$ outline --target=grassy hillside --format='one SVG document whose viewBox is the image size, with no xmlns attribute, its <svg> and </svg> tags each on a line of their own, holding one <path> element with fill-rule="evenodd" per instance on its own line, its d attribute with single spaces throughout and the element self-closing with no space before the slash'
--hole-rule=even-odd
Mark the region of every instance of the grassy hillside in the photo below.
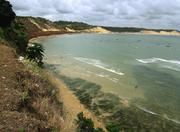
<svg viewBox="0 0 180 132">
<path fill-rule="evenodd" d="M 95 27 L 86 23 L 80 22 L 63 21 L 56 21 L 55 23 L 61 27 L 63 27 L 65 30 L 66 27 L 71 29 L 78 30 L 83 30 L 92 28 Z"/>
<path fill-rule="evenodd" d="M 168 32 L 176 31 L 179 32 L 178 30 L 168 29 L 150 29 L 146 28 L 130 27 L 116 27 L 100 26 L 103 28 L 112 32 L 119 32 L 117 33 L 130 32 L 134 33 L 141 32 L 143 30 L 149 30 L 157 32 L 165 31 Z M 65 27 L 71 28 L 69 29 L 79 30 L 83 30 L 90 29 L 98 26 L 91 25 L 86 23 L 80 22 L 63 21 L 56 21 L 55 24 L 56 24 L 65 29 L 67 28 Z"/>
<path fill-rule="evenodd" d="M 58 28 L 51 22 L 40 18 L 35 20 L 32 18 L 19 18 L 19 17 L 14 20 L 15 14 L 10 7 L 12 7 L 8 1 L 4 1 L 2 0 L 0 6 L 1 11 L 0 14 L 1 19 L 0 26 L 0 90 L 0 131 L 23 131 L 60 131 L 63 122 L 62 111 L 62 104 L 58 97 L 58 90 L 55 86 L 50 83 L 42 69 L 41 69 L 34 63 L 22 58 L 20 59 L 17 57 L 21 55 L 26 56 L 26 50 L 28 45 L 28 41 L 31 36 L 31 33 L 36 32 L 40 33 L 45 31 L 44 29 L 48 29 L 47 31 L 53 31 Z"/>
<path fill-rule="evenodd" d="M 149 30 L 157 32 L 164 31 L 171 32 L 172 31 L 176 31 L 178 30 L 168 29 L 151 29 L 143 28 L 129 27 L 108 27 L 104 26 L 102 27 L 110 31 L 115 32 L 120 32 L 118 33 L 127 32 L 141 32 L 143 30 Z"/>
</svg>

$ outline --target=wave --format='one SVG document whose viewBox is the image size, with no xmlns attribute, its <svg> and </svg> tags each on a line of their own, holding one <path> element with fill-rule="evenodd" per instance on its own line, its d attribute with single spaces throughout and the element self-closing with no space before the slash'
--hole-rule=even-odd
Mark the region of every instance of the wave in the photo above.
<svg viewBox="0 0 180 132">
<path fill-rule="evenodd" d="M 150 114 L 159 116 L 162 116 L 160 115 L 160 114 L 153 112 L 145 108 L 140 106 L 135 106 L 141 110 Z M 175 119 L 170 118 L 167 116 L 163 116 L 161 117 L 165 117 L 164 118 L 177 124 L 180 124 L 180 121 L 179 121 Z"/>
<path fill-rule="evenodd" d="M 154 63 L 159 61 L 160 62 L 164 62 L 174 64 L 180 65 L 180 61 L 176 60 L 169 60 L 158 58 L 152 58 L 148 59 L 135 59 L 138 61 L 142 63 L 148 64 L 149 63 Z"/>
<path fill-rule="evenodd" d="M 152 58 L 148 59 L 136 59 L 137 61 L 145 64 L 155 63 L 158 64 L 163 68 L 164 68 L 176 71 L 180 71 L 180 61 L 178 60 L 168 60 L 160 58 Z"/>
<path fill-rule="evenodd" d="M 104 78 L 108 78 L 109 76 L 108 75 L 100 74 L 94 74 L 97 76 Z"/>
<path fill-rule="evenodd" d="M 151 111 L 146 109 L 146 108 L 140 106 L 136 106 L 141 110 L 143 110 L 143 111 L 153 115 L 159 115 L 156 113 Z"/>
<path fill-rule="evenodd" d="M 119 72 L 117 71 L 111 68 L 112 69 L 106 68 L 109 66 L 105 64 L 104 64 L 99 60 L 87 58 L 78 57 L 74 57 L 74 59 L 75 59 L 82 62 L 86 63 L 90 65 L 92 65 L 99 68 L 110 72 L 118 75 L 122 75 L 121 76 L 125 74 L 121 72 Z"/>
<path fill-rule="evenodd" d="M 164 68 L 176 71 L 180 71 L 180 66 L 178 67 L 165 65 L 161 67 L 163 67 Z"/>
<path fill-rule="evenodd" d="M 114 83 L 118 83 L 119 81 L 119 79 L 115 78 L 110 78 L 108 79 L 114 82 Z"/>
<path fill-rule="evenodd" d="M 175 119 L 170 118 L 166 116 L 163 117 L 170 121 L 177 123 L 175 124 L 180 124 L 180 121 L 179 121 Z"/>
</svg>

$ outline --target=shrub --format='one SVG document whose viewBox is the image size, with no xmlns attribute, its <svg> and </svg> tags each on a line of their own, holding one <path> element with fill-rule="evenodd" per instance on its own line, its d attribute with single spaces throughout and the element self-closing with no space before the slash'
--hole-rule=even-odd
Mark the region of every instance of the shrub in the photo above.
<svg viewBox="0 0 180 132">
<path fill-rule="evenodd" d="M 111 123 L 105 128 L 109 131 L 107 132 L 120 132 L 120 128 L 118 124 L 114 123 Z"/>
<path fill-rule="evenodd" d="M 28 38 L 25 28 L 24 29 L 23 25 L 19 24 L 20 23 L 13 22 L 10 27 L 3 28 L 4 36 L 7 39 L 5 40 L 9 40 L 13 42 L 14 42 L 12 46 L 18 50 L 16 51 L 20 54 L 24 55 L 26 51 L 28 43 Z"/>
<path fill-rule="evenodd" d="M 27 48 L 27 53 L 26 51 L 27 55 L 27 58 L 31 61 L 33 61 L 37 63 L 38 65 L 38 66 L 42 67 L 43 65 L 43 61 L 42 63 L 43 58 L 44 54 L 43 56 L 44 50 L 44 49 L 42 45 L 37 43 L 32 43 L 32 45 Z"/>
<path fill-rule="evenodd" d="M 103 129 L 99 128 L 95 129 L 94 127 L 94 123 L 93 123 L 92 119 L 84 117 L 83 112 L 82 112 L 77 115 L 78 119 L 77 121 L 78 127 L 77 131 L 80 132 L 103 132 Z"/>
<path fill-rule="evenodd" d="M 12 9 L 12 6 L 9 1 L 4 0 L 0 0 L 0 27 L 7 27 L 11 25 L 11 23 L 15 18 L 15 14 Z"/>
<path fill-rule="evenodd" d="M 4 34 L 2 29 L 0 27 L 0 39 L 3 38 L 4 38 Z"/>
<path fill-rule="evenodd" d="M 29 93 L 30 92 L 27 91 L 23 92 L 23 93 L 21 97 L 21 105 L 23 106 L 27 105 L 30 98 Z"/>
</svg>

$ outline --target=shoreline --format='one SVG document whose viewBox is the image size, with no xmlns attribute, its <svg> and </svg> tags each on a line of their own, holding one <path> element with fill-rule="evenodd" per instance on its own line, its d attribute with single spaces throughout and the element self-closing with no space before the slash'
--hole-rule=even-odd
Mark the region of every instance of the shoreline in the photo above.
<svg viewBox="0 0 180 132">
<path fill-rule="evenodd" d="M 120 34 L 120 35 L 154 35 L 154 36 L 176 36 L 176 37 L 180 37 L 180 33 L 179 34 L 162 34 L 157 32 L 157 33 L 142 33 L 142 32 L 112 32 L 112 33 L 109 33 L 109 34 L 117 34 L 117 35 Z M 108 34 L 108 33 L 107 34 Z"/>
<path fill-rule="evenodd" d="M 43 32 L 45 33 L 40 34 L 42 33 L 38 34 L 38 33 L 32 37 L 29 37 L 29 42 L 31 42 L 37 39 L 43 38 L 46 37 L 55 36 L 69 34 L 76 34 L 78 33 L 68 32 L 47 32 L 49 33 Z"/>
<path fill-rule="evenodd" d="M 75 131 L 76 127 L 75 120 L 77 118 L 77 114 L 81 112 L 83 112 L 85 117 L 90 118 L 91 118 L 94 123 L 95 128 L 103 128 L 104 131 L 107 132 L 103 123 L 103 121 L 98 118 L 97 117 L 92 111 L 85 107 L 85 105 L 80 102 L 80 101 L 77 97 L 73 92 L 73 91 L 69 89 L 67 85 L 60 79 L 55 76 L 49 69 L 45 69 L 44 71 L 51 83 L 56 86 L 59 90 L 59 97 L 60 99 L 63 103 L 63 107 L 65 114 L 65 124 L 67 124 L 63 129 L 65 132 L 74 129 Z"/>
<path fill-rule="evenodd" d="M 95 128 L 101 128 L 106 132 L 107 132 L 105 127 L 102 121 L 96 116 L 95 116 L 93 112 L 86 108 L 74 94 L 61 79 L 58 78 L 54 75 L 53 75 L 52 71 L 45 67 L 44 72 L 47 76 L 48 80 L 57 88 L 58 88 L 59 92 L 59 98 L 63 103 L 63 107 L 65 115 L 63 116 L 65 117 L 64 121 L 64 125 L 62 129 L 63 132 L 70 131 L 75 131 L 77 126 L 75 121 L 77 117 L 77 115 L 81 112 L 83 112 L 85 117 L 90 118 L 91 118 L 94 123 Z M 31 38 L 29 41 L 29 43 L 33 42 L 37 42 L 39 38 L 40 39 L 45 37 L 47 36 L 36 36 L 38 37 Z M 70 34 L 75 34 L 77 33 L 72 33 L 66 32 L 68 33 L 55 34 L 47 35 L 48 37 L 53 36 Z"/>
<path fill-rule="evenodd" d="M 158 114 L 159 113 L 152 112 L 149 110 L 145 108 L 139 107 L 138 105 L 136 106 L 135 107 L 145 112 L 153 115 L 157 115 L 164 118 L 164 117 Z M 70 34 L 70 35 L 75 34 L 80 34 L 78 33 L 63 33 L 61 34 L 56 34 L 48 35 L 48 37 L 52 36 L 56 36 Z M 37 39 L 40 39 L 45 37 L 47 36 L 38 36 L 38 37 L 30 39 L 30 43 L 31 41 L 34 42 L 32 41 L 37 41 Z M 125 102 L 129 102 L 128 103 L 130 102 L 125 98 L 122 98 L 122 96 L 120 99 Z M 175 123 L 180 124 L 180 122 L 178 121 L 172 121 L 175 119 L 171 119 L 171 121 Z M 47 69 L 45 70 L 47 70 L 51 72 L 51 70 Z M 86 33 L 84 34 L 88 34 L 90 33 Z M 93 33 L 91 34 L 95 34 L 97 33 Z M 145 33 L 144 35 L 146 35 Z"/>
<path fill-rule="evenodd" d="M 173 36 L 180 37 L 180 33 L 178 34 L 170 34 L 170 32 L 167 32 L 167 34 L 163 33 L 165 34 L 159 32 L 149 33 L 151 32 L 146 33 L 140 32 L 108 32 L 110 33 L 99 32 L 95 33 L 97 32 L 82 32 L 84 31 L 78 32 L 80 31 L 74 32 L 58 31 L 46 31 L 48 32 L 43 32 L 32 34 L 34 35 L 29 35 L 29 42 L 34 41 L 32 40 L 40 38 L 42 37 L 55 36 L 67 34 L 100 34 L 109 35 L 107 34 L 112 35 L 110 34 L 115 35 L 113 34 L 117 35 L 115 34 L 120 35 L 127 35 L 125 34 L 130 35 L 153 35 L 157 36 L 155 35 L 160 36 Z"/>
<path fill-rule="evenodd" d="M 144 111 L 144 112 L 149 114 L 149 116 L 152 115 L 158 116 L 158 117 L 166 119 L 167 121 L 171 121 L 171 122 L 176 124 L 180 124 L 179 121 L 177 121 L 173 119 L 166 117 L 163 116 L 154 112 L 152 112 L 145 108 L 136 106 L 135 107 L 142 111 Z M 74 96 L 74 94 L 71 89 L 69 89 L 67 84 L 64 83 L 65 86 L 66 84 L 66 90 L 72 93 L 74 97 L 75 96 L 76 98 L 74 99 L 77 99 L 79 102 L 79 100 L 75 94 Z M 35 41 L 40 38 L 45 37 L 47 37 L 45 36 L 39 36 L 35 38 L 33 38 L 29 41 Z M 77 34 L 75 33 L 65 33 L 63 34 L 52 34 L 47 36 L 49 36 L 53 36 L 56 35 L 54 36 L 58 35 L 71 34 Z M 62 80 L 58 78 L 54 77 L 56 76 L 54 74 L 53 76 L 55 80 L 58 79 L 59 79 L 60 82 L 62 83 L 63 80 Z M 87 108 L 88 112 L 90 110 L 90 113 L 94 113 L 88 108 L 85 107 L 86 110 Z M 49 69 L 45 69 L 48 70 L 49 72 L 53 72 Z M 80 102 L 81 105 L 85 105 L 83 104 Z M 127 100 L 121 99 L 125 101 Z"/>
</svg>

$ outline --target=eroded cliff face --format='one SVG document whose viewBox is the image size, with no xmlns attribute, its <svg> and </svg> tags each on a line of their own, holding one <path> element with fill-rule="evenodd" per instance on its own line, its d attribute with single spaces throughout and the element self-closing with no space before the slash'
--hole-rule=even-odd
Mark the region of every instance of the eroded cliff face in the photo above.
<svg viewBox="0 0 180 132">
<path fill-rule="evenodd" d="M 32 37 L 43 36 L 54 34 L 59 34 L 69 32 L 65 29 L 64 29 L 60 26 L 50 21 L 43 18 L 26 17 L 17 17 L 16 20 L 16 22 L 22 24 L 25 28 L 27 31 L 29 39 L 34 38 Z"/>
<path fill-rule="evenodd" d="M 139 33 L 146 34 L 159 35 L 180 35 L 180 32 L 176 31 L 163 31 L 163 30 L 159 32 L 151 30 L 143 30 Z"/>
</svg>

